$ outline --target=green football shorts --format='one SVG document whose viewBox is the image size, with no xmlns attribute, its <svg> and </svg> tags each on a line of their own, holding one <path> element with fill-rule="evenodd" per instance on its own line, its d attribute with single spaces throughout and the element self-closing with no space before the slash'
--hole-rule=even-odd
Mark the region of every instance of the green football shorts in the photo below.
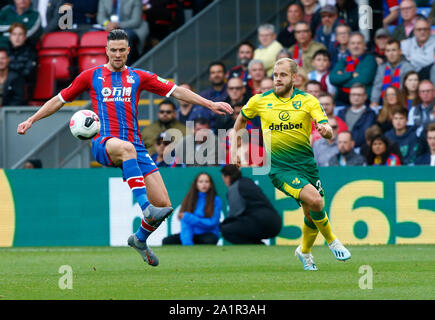
<svg viewBox="0 0 435 320">
<path fill-rule="evenodd" d="M 270 173 L 269 176 L 274 186 L 285 194 L 295 199 L 300 207 L 302 202 L 300 199 L 299 195 L 304 186 L 308 184 L 312 184 L 318 191 L 323 198 L 324 193 L 318 173 L 308 175 L 296 170 L 285 170 L 285 171 Z"/>
</svg>

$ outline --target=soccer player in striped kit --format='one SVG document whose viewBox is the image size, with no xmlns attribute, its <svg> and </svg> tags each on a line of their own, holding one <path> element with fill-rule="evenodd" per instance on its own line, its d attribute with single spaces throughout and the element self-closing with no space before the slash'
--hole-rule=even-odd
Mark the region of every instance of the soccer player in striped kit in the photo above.
<svg viewBox="0 0 435 320">
<path fill-rule="evenodd" d="M 49 100 L 34 114 L 25 121 L 19 124 L 17 130 L 17 134 L 24 134 L 37 121 L 53 114 L 57 111 L 68 101 L 72 101 L 84 91 L 89 91 L 94 112 L 98 114 L 101 122 L 101 128 L 99 134 L 92 140 L 92 154 L 101 165 L 119 167 L 123 170 L 123 177 L 131 189 L 143 212 L 144 217 L 138 231 L 128 238 L 128 244 L 135 249 L 150 266 L 158 266 L 158 258 L 146 244 L 147 238 L 173 211 L 167 191 L 158 169 L 148 153 L 142 141 L 138 125 L 137 114 L 138 103 L 141 91 L 145 90 L 162 96 L 173 97 L 191 104 L 203 105 L 218 114 L 232 113 L 232 109 L 229 104 L 222 102 L 213 102 L 204 98 L 185 88 L 180 87 L 150 72 L 126 66 L 127 57 L 130 51 L 127 34 L 122 29 L 115 29 L 108 34 L 106 52 L 109 59 L 107 64 L 91 68 L 83 72 L 73 81 L 71 85 Z"/>
</svg>

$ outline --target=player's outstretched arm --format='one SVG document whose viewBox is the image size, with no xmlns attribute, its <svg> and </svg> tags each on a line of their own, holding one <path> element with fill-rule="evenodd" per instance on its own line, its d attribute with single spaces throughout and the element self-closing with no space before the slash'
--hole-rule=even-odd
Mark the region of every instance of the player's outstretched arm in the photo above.
<svg viewBox="0 0 435 320">
<path fill-rule="evenodd" d="M 29 128 L 37 121 L 41 119 L 49 116 L 53 114 L 59 110 L 64 104 L 57 95 L 56 95 L 48 101 L 34 114 L 25 121 L 19 124 L 17 128 L 17 133 L 22 135 L 26 133 Z"/>
<path fill-rule="evenodd" d="M 225 113 L 232 114 L 233 110 L 231 106 L 227 103 L 223 102 L 214 102 L 204 98 L 201 96 L 186 88 L 180 87 L 176 87 L 176 89 L 172 92 L 171 96 L 177 99 L 182 100 L 190 104 L 201 105 L 210 109 L 217 114 L 224 115 Z"/>
</svg>

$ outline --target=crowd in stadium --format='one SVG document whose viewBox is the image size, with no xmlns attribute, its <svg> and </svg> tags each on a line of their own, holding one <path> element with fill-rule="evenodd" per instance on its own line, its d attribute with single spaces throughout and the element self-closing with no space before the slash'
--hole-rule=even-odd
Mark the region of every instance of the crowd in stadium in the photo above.
<svg viewBox="0 0 435 320">
<path fill-rule="evenodd" d="M 331 140 L 323 139 L 313 127 L 311 138 L 314 155 L 319 166 L 374 165 L 435 165 L 435 65 L 435 36 L 432 32 L 432 26 L 435 22 L 435 2 L 406 0 L 382 0 L 382 26 L 371 32 L 370 41 L 359 27 L 359 12 L 355 0 L 302 0 L 289 5 L 286 13 L 287 21 L 283 21 L 281 30 L 276 30 L 273 24 L 263 24 L 258 29 L 258 44 L 245 41 L 239 44 L 238 51 L 239 66 L 227 66 L 221 61 L 211 62 L 208 68 L 210 87 L 199 94 L 210 100 L 228 102 L 234 109 L 233 115 L 219 116 L 204 107 L 166 100 L 159 105 L 158 119 L 142 130 L 143 141 L 158 166 L 200 165 L 193 158 L 193 162 L 175 158 L 171 164 L 163 160 L 165 149 L 169 142 L 164 138 L 166 129 L 178 129 L 184 134 L 177 147 L 190 142 L 195 145 L 195 152 L 201 152 L 201 144 L 221 129 L 230 130 L 242 107 L 252 95 L 265 92 L 273 88 L 272 72 L 275 61 L 283 57 L 293 58 L 300 66 L 294 86 L 317 97 L 328 116 L 334 134 Z M 3 105 L 23 105 L 24 87 L 31 91 L 34 86 L 37 62 L 37 44 L 42 34 L 54 31 L 52 9 L 72 4 L 75 9 L 80 7 L 81 1 L 33 1 L 33 10 L 31 0 L 14 0 L 14 4 L 4 6 L 0 12 L 1 27 L 0 48 L 0 83 Z M 162 17 L 155 3 L 163 2 L 178 6 L 185 5 L 186 1 L 143 1 L 139 26 L 129 28 L 124 18 L 119 21 L 111 19 L 113 11 L 121 0 L 92 0 L 87 1 L 83 15 L 74 15 L 74 24 L 80 36 L 98 26 L 106 30 L 119 27 L 127 29 L 133 49 L 133 62 L 146 48 L 146 42 L 160 40 L 181 23 L 174 14 L 173 25 L 162 30 L 155 17 Z M 242 146 L 247 158 L 246 165 L 255 166 L 263 164 L 264 147 L 260 133 L 256 135 L 262 124 L 254 119 L 247 124 L 252 136 L 246 146 Z M 230 159 L 218 159 L 216 154 L 214 164 L 228 163 Z M 187 120 L 196 122 L 191 131 L 186 128 Z M 198 139 L 201 129 L 209 129 L 207 134 Z M 194 2 L 201 8 L 207 1 Z M 177 84 L 193 89 L 188 83 Z M 223 148 L 229 149 L 227 140 Z"/>
<path fill-rule="evenodd" d="M 228 68 L 220 60 L 209 64 L 209 76 L 210 88 L 199 93 L 214 101 L 224 101 L 230 103 L 235 111 L 233 115 L 217 116 L 204 107 L 187 105 L 180 101 L 178 108 L 166 100 L 160 105 L 158 121 L 141 131 L 145 144 L 152 151 L 158 149 L 159 159 L 163 158 L 163 139 L 154 139 L 163 131 L 183 125 L 189 120 L 198 120 L 193 131 L 209 127 L 216 135 L 219 129 L 231 130 L 235 120 L 242 107 L 252 95 L 265 92 L 273 88 L 272 73 L 275 60 L 287 56 L 298 62 L 299 72 L 294 86 L 317 97 L 329 118 L 334 134 L 331 140 L 322 139 L 313 126 L 311 139 L 314 155 L 319 166 L 374 165 L 386 165 L 390 166 L 424 164 L 435 165 L 435 89 L 433 84 L 435 80 L 435 35 L 431 35 L 431 19 L 419 14 L 417 4 L 412 0 L 395 1 L 383 1 L 389 6 L 389 10 L 384 10 L 384 26 L 375 31 L 373 41 L 367 43 L 357 24 L 358 12 L 350 9 L 349 1 L 339 1 L 334 5 L 327 3 L 322 6 L 316 0 L 288 5 L 286 25 L 279 31 L 270 24 L 263 24 L 258 29 L 258 47 L 248 42 L 240 43 L 238 51 L 239 65 Z M 246 148 L 248 157 L 247 165 L 261 165 L 264 158 L 251 159 L 252 154 L 263 155 L 262 137 L 251 140 Z M 250 121 L 248 129 L 260 128 L 260 122 Z M 395 19 L 391 20 L 390 12 L 396 12 Z M 258 152 L 249 152 L 257 148 Z M 174 162 L 169 166 L 177 166 Z"/>
<path fill-rule="evenodd" d="M 30 104 L 39 97 L 34 95 L 39 65 L 46 60 L 51 64 L 55 63 L 57 68 L 55 78 L 59 83 L 58 91 L 69 84 L 74 77 L 83 70 L 82 63 L 76 61 L 84 40 L 86 36 L 95 31 L 104 31 L 108 32 L 116 28 L 123 28 L 129 36 L 131 51 L 127 64 L 131 65 L 142 55 L 185 22 L 184 10 L 190 10 L 190 14 L 196 14 L 212 1 L 210 0 L 0 0 L 0 83 L 3 89 L 0 94 L 0 106 L 16 106 Z M 53 48 L 67 46 L 66 42 L 70 42 L 71 35 L 66 33 L 60 38 L 52 37 L 52 42 L 57 42 L 54 46 L 46 36 L 53 35 L 61 30 L 77 35 L 71 39 L 77 43 L 70 43 L 71 50 L 53 52 Z M 103 46 L 102 56 L 96 58 L 97 64 L 85 65 L 85 68 L 99 64 L 106 59 Z M 102 33 L 102 42 L 106 42 L 107 34 Z M 40 100 L 34 105 L 42 105 Z M 65 60 L 64 65 L 60 62 Z"/>
</svg>

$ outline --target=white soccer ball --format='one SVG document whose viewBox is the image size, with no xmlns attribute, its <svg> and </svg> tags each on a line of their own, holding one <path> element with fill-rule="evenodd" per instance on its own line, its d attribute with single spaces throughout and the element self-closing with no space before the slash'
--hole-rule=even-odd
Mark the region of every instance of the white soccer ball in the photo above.
<svg viewBox="0 0 435 320">
<path fill-rule="evenodd" d="M 87 140 L 92 138 L 99 133 L 100 127 L 100 120 L 98 116 L 93 111 L 87 110 L 80 110 L 71 117 L 69 125 L 72 135 L 77 138 L 81 140 Z"/>
</svg>

